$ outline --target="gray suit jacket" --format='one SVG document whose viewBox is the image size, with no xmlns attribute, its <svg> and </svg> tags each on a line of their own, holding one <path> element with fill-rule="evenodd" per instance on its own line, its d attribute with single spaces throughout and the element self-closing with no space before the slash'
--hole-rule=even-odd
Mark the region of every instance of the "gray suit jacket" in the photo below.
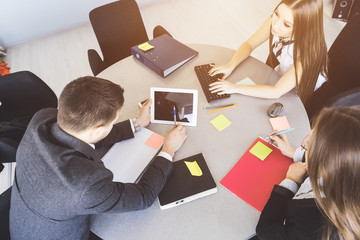
<svg viewBox="0 0 360 240">
<path fill-rule="evenodd" d="M 12 239 L 87 239 L 89 234 L 89 215 L 101 213 L 116 213 L 143 209 L 152 205 L 158 194 L 162 189 L 172 169 L 172 163 L 163 157 L 156 157 L 137 184 L 126 184 L 118 182 L 112 182 L 113 174 L 107 169 L 96 155 L 96 150 L 85 143 L 67 134 L 59 128 L 56 121 L 57 109 L 45 109 L 36 113 L 30 123 L 17 151 L 16 177 L 12 191 L 10 214 L 10 230 Z M 129 120 L 115 125 L 109 135 L 96 145 L 97 148 L 130 138 L 134 137 Z"/>
</svg>

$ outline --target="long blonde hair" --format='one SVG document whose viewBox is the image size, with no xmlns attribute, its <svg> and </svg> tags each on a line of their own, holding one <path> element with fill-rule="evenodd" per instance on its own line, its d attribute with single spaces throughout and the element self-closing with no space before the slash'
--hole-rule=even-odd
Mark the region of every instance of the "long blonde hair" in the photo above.
<svg viewBox="0 0 360 240">
<path fill-rule="evenodd" d="M 311 137 L 307 163 L 309 176 L 315 195 L 316 201 L 329 221 L 323 232 L 322 239 L 329 239 L 335 235 L 342 239 L 353 240 L 360 239 L 360 135 L 360 107 L 347 107 L 336 109 L 324 109 L 320 114 L 317 120 Z"/>
<path fill-rule="evenodd" d="M 278 6 L 283 3 L 291 9 L 294 19 L 293 26 L 293 30 L 291 38 L 294 42 L 293 54 L 296 80 L 296 88 L 299 96 L 304 104 L 304 105 L 308 104 L 308 101 L 315 88 L 318 77 L 320 73 L 325 77 L 327 77 L 327 49 L 324 35 L 323 24 L 323 0 L 282 0 Z M 297 62 L 301 64 L 302 70 L 302 74 L 299 82 Z M 269 43 L 271 52 L 273 51 L 272 44 L 272 34 L 271 34 Z"/>
</svg>

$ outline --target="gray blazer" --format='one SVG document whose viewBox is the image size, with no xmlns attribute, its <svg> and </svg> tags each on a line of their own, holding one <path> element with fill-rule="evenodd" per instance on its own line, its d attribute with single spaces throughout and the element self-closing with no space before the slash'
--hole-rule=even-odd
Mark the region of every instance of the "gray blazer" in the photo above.
<svg viewBox="0 0 360 240">
<path fill-rule="evenodd" d="M 117 213 L 143 209 L 152 205 L 158 194 L 162 189 L 172 170 L 172 163 L 163 157 L 156 157 L 137 184 L 126 184 L 112 181 L 113 177 L 112 172 L 105 168 L 101 160 L 97 157 L 96 150 L 87 144 L 67 134 L 59 128 L 56 121 L 57 109 L 44 109 L 35 114 L 19 146 L 17 153 L 16 175 L 12 192 L 10 214 L 10 230 L 12 239 L 47 239 L 88 239 L 89 233 L 89 215 L 101 213 Z M 129 121 L 125 121 L 115 125 L 109 135 L 96 145 L 97 149 L 134 136 Z"/>
</svg>

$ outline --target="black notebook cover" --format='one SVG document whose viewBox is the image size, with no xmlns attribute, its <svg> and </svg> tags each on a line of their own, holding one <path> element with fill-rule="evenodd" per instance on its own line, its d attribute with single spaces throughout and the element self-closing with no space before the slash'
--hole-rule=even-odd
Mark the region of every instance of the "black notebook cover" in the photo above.
<svg viewBox="0 0 360 240">
<path fill-rule="evenodd" d="M 163 189 L 158 196 L 161 209 L 165 209 L 173 207 L 217 192 L 216 184 L 210 172 L 208 167 L 202 154 L 201 153 L 196 155 L 174 162 L 174 170 Z M 190 162 L 196 161 L 202 171 L 202 176 L 192 176 L 188 168 L 185 163 L 185 161 Z"/>
</svg>

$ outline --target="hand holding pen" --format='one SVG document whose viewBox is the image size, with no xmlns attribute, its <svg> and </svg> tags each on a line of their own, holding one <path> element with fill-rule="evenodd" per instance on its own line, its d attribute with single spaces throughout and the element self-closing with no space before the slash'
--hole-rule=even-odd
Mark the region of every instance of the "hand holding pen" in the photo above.
<svg viewBox="0 0 360 240">
<path fill-rule="evenodd" d="M 268 141 L 272 144 L 274 144 L 279 148 L 283 155 L 293 159 L 294 158 L 295 150 L 296 149 L 293 149 L 289 143 L 286 135 L 282 133 L 286 132 L 285 131 L 281 131 L 281 132 L 277 130 L 274 130 L 268 134 L 270 135 L 268 136 L 264 139 L 269 139 Z"/>
<path fill-rule="evenodd" d="M 174 122 L 174 126 L 175 128 L 177 124 L 176 121 L 176 109 L 174 104 L 173 109 Z"/>
<path fill-rule="evenodd" d="M 284 130 L 279 132 L 280 131 L 275 130 L 272 132 L 277 131 L 277 132 L 272 134 L 270 132 L 270 135 L 266 136 L 265 139 L 266 140 L 272 137 L 272 136 L 276 136 L 292 131 L 296 129 L 294 128 L 289 128 L 291 129 Z"/>
</svg>

